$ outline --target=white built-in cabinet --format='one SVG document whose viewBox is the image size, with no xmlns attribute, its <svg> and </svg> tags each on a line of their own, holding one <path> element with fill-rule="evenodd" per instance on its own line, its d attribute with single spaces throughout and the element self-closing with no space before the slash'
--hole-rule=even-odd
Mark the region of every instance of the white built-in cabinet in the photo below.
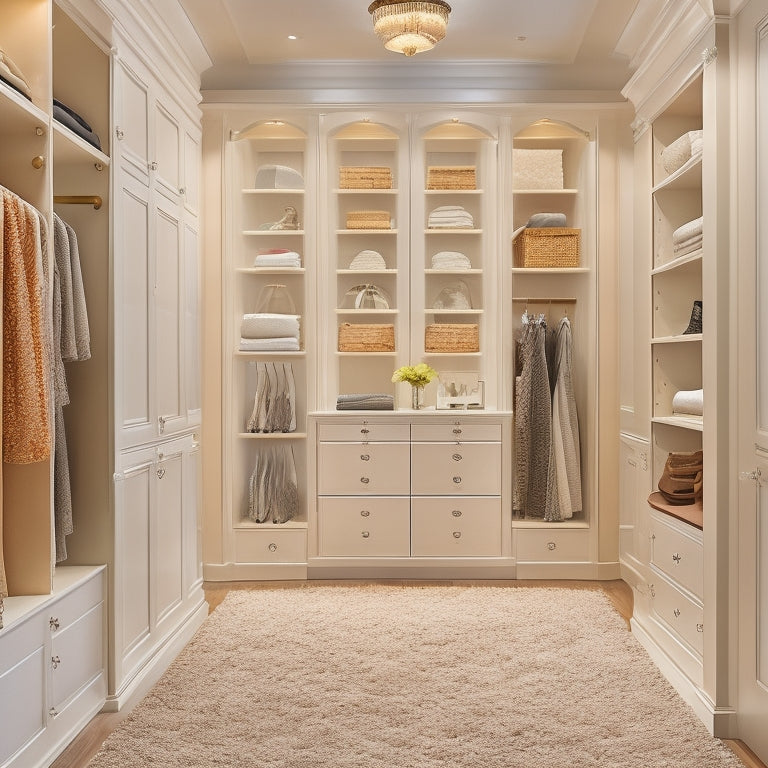
<svg viewBox="0 0 768 768">
<path fill-rule="evenodd" d="M 599 256 L 615 247 L 619 169 L 612 161 L 627 138 L 618 127 L 624 110 L 566 107 L 477 110 L 439 106 L 418 112 L 402 106 L 373 109 L 335 109 L 205 105 L 208 136 L 207 216 L 222 208 L 220 240 L 212 222 L 206 248 L 206 299 L 221 315 L 221 338 L 208 344 L 206 367 L 222 364 L 222 462 L 206 463 L 207 493 L 219 484 L 223 513 L 206 515 L 206 579 L 295 578 L 387 574 L 477 575 L 592 578 L 615 575 L 616 555 L 599 543 L 598 431 L 610 399 L 598 403 L 598 347 L 612 336 L 598 325 Z M 572 322 L 585 503 L 579 515 L 563 524 L 511 517 L 515 337 L 525 308 L 546 313 L 554 324 L 566 311 Z M 577 267 L 529 269 L 514 267 L 512 233 L 535 212 L 565 212 L 569 226 L 581 229 L 581 262 Z M 240 323 L 269 284 L 285 285 L 301 317 L 301 346 L 299 352 L 245 352 L 238 349 Z M 274 449 L 290 450 L 295 462 L 301 512 L 285 525 L 248 520 L 249 482 L 257 461 Z M 410 386 L 391 382 L 395 368 L 424 360 L 439 371 L 478 372 L 485 385 L 485 409 L 458 413 L 436 410 L 436 382 L 425 388 L 426 409 L 411 411 Z M 244 431 L 256 392 L 254 366 L 261 362 L 292 365 L 296 378 L 297 431 L 259 435 Z M 443 449 L 452 463 L 451 440 L 424 438 L 421 430 L 441 430 L 458 420 L 465 431 L 495 425 L 493 438 L 465 439 L 474 469 L 493 471 L 492 493 L 466 492 L 455 483 L 431 491 L 418 485 L 441 471 L 431 465 Z M 564 189 L 538 190 L 512 189 L 514 147 L 558 149 L 563 153 Z M 367 477 L 368 499 L 374 475 L 356 473 L 367 443 L 362 431 L 387 424 L 399 435 L 376 448 L 378 471 L 387 484 L 363 510 L 371 527 L 359 529 L 359 477 Z M 478 325 L 480 347 L 475 351 L 426 351 L 426 326 L 445 322 Z M 383 351 L 341 351 L 338 330 L 345 323 L 392 325 L 395 349 Z M 469 505 L 452 549 L 428 534 L 442 514 L 441 502 L 458 495 Z M 393 397 L 395 411 L 337 412 L 338 395 L 378 392 Z M 475 188 L 433 189 L 428 176 L 432 167 L 473 168 Z M 254 183 L 260 167 L 284 165 L 302 174 L 302 188 L 264 188 Z M 302 254 L 300 269 L 255 268 L 256 254 L 280 247 Z M 460 206 L 472 215 L 472 227 L 429 227 L 429 214 L 440 206 Z M 472 305 L 459 310 L 434 307 L 440 290 L 461 279 L 467 285 Z M 388 168 L 388 183 L 367 188 L 342 182 L 347 169 Z M 349 290 L 368 283 L 386 292 L 389 306 L 361 307 L 349 303 Z M 469 258 L 469 269 L 436 270 L 431 259 L 437 252 L 457 252 Z M 263 224 L 278 221 L 288 205 L 299 210 L 298 230 L 268 230 Z M 389 224 L 362 229 L 350 225 L 353 213 L 377 211 Z M 354 257 L 369 249 L 384 259 L 377 268 L 349 269 Z M 335 426 L 357 433 L 348 439 L 326 439 Z M 598 201 L 605 207 L 602 230 L 597 227 Z M 605 133 L 604 146 L 598 147 L 599 129 Z M 606 480 L 606 502 L 613 485 Z M 334 477 L 344 486 L 331 488 Z"/>
<path fill-rule="evenodd" d="M 90 330 L 90 359 L 65 365 L 70 402 L 64 409 L 71 482 L 74 532 L 67 537 L 67 559 L 54 564 L 52 461 L 13 469 L 3 483 L 3 547 L 10 578 L 0 639 L 0 706 L 8 706 L 0 739 L 0 763 L 4 768 L 48 765 L 99 709 L 118 709 L 147 688 L 189 638 L 206 614 L 202 590 L 199 427 L 201 420 L 199 297 L 200 133 L 196 74 L 188 61 L 173 62 L 148 31 L 156 23 L 158 36 L 170 35 L 144 5 L 110 0 L 23 0 L 4 4 L 1 45 L 27 75 L 32 89 L 31 101 L 0 82 L 0 183 L 34 205 L 45 216 L 50 233 L 55 210 L 77 233 Z M 53 96 L 86 118 L 102 142 L 100 150 L 52 118 Z M 45 257 L 52 264 L 53 243 L 50 237 Z M 145 13 L 148 27 L 137 21 Z"/>
</svg>

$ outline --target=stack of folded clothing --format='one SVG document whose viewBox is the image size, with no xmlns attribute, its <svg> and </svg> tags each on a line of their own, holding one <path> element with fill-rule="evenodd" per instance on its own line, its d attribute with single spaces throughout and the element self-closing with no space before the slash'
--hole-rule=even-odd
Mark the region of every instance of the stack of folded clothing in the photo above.
<svg viewBox="0 0 768 768">
<path fill-rule="evenodd" d="M 254 260 L 253 266 L 263 268 L 301 268 L 301 257 L 297 252 L 286 249 L 269 249 L 258 253 Z"/>
<path fill-rule="evenodd" d="M 304 184 L 303 176 L 297 171 L 287 166 L 271 164 L 259 166 L 256 173 L 254 185 L 256 189 L 304 189 Z"/>
<path fill-rule="evenodd" d="M 684 256 L 702 248 L 703 236 L 703 217 L 699 217 L 683 225 L 674 231 L 672 236 L 673 250 L 673 257 L 676 258 Z"/>
<path fill-rule="evenodd" d="M 703 389 L 697 390 L 681 390 L 676 393 L 673 398 L 672 405 L 673 414 L 703 416 Z"/>
<path fill-rule="evenodd" d="M 367 249 L 360 252 L 354 257 L 349 266 L 350 270 L 371 271 L 382 270 L 386 269 L 386 264 L 382 255 L 376 251 Z"/>
<path fill-rule="evenodd" d="M 391 215 L 389 211 L 349 211 L 346 216 L 346 225 L 347 229 L 391 229 Z"/>
<path fill-rule="evenodd" d="M 387 167 L 374 167 L 344 166 L 339 168 L 340 184 L 340 189 L 392 189 L 392 176 L 391 169 Z"/>
<path fill-rule="evenodd" d="M 694 130 L 684 134 L 674 141 L 661 152 L 661 158 L 662 164 L 667 174 L 672 174 L 680 168 L 685 165 L 688 161 L 701 155 L 703 150 L 703 130 Z"/>
<path fill-rule="evenodd" d="M 566 215 L 563 213 L 537 213 L 530 217 L 526 225 L 527 228 L 567 227 Z"/>
<path fill-rule="evenodd" d="M 439 270 L 467 270 L 471 268 L 471 262 L 467 256 L 459 252 L 442 251 L 437 253 L 432 256 L 432 269 Z"/>
<path fill-rule="evenodd" d="M 21 71 L 7 54 L 0 48 L 0 80 L 9 85 L 27 98 L 31 100 L 31 91 L 28 83 Z"/>
<path fill-rule="evenodd" d="M 394 410 L 394 399 L 392 395 L 380 393 L 367 393 L 363 394 L 344 394 L 337 397 L 336 410 Z"/>
<path fill-rule="evenodd" d="M 72 131 L 78 136 L 101 151 L 101 144 L 99 138 L 88 123 L 77 113 L 69 107 L 57 100 L 53 99 L 53 118 Z"/>
<path fill-rule="evenodd" d="M 268 313 L 243 314 L 241 325 L 240 351 L 299 351 L 300 316 L 296 315 Z"/>
<path fill-rule="evenodd" d="M 439 207 L 430 212 L 428 219 L 428 228 L 433 229 L 438 229 L 442 228 L 449 229 L 472 229 L 474 226 L 473 216 L 461 206 L 448 205 Z"/>
<path fill-rule="evenodd" d="M 434 190 L 472 190 L 476 189 L 476 170 L 474 166 L 429 166 L 427 176 L 427 189 Z"/>
</svg>

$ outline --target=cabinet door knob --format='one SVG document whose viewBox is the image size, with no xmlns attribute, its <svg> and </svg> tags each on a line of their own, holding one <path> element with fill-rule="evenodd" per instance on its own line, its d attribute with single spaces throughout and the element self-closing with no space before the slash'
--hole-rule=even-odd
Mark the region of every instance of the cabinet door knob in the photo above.
<svg viewBox="0 0 768 768">
<path fill-rule="evenodd" d="M 362 517 L 369 517 L 370 515 L 370 511 L 368 510 L 361 510 L 360 514 L 361 514 Z"/>
<path fill-rule="evenodd" d="M 452 512 L 452 516 L 457 517 L 457 518 L 462 516 L 462 511 L 460 510 L 453 510 Z"/>
<path fill-rule="evenodd" d="M 697 632 L 702 633 L 703 633 L 704 629 L 704 627 L 703 623 L 697 623 Z"/>
<path fill-rule="evenodd" d="M 148 169 L 152 171 L 156 171 L 158 168 L 158 162 L 156 161 L 152 161 L 148 163 Z"/>
<path fill-rule="evenodd" d="M 556 542 L 551 541 L 547 543 L 547 547 L 549 551 L 554 551 L 556 548 Z"/>
<path fill-rule="evenodd" d="M 115 131 L 116 135 L 116 138 L 120 141 L 122 141 L 124 137 L 124 132 L 120 127 L 116 127 Z"/>
<path fill-rule="evenodd" d="M 52 666 L 54 670 L 57 669 L 61 662 L 60 658 L 57 654 L 57 656 L 52 656 L 51 659 Z"/>
<path fill-rule="evenodd" d="M 270 552 L 274 552 L 278 550 L 277 544 L 273 543 L 268 544 L 268 548 Z"/>
<path fill-rule="evenodd" d="M 370 481 L 371 480 L 367 477 L 361 477 L 360 480 L 360 482 L 364 484 L 368 484 Z"/>
<path fill-rule="evenodd" d="M 158 478 L 158 479 L 162 479 L 165 475 L 166 471 L 165 468 L 161 467 L 162 468 L 158 468 L 156 473 Z"/>
<path fill-rule="evenodd" d="M 453 532 L 453 536 L 456 540 L 457 539 L 461 538 L 461 534 L 462 535 L 460 531 L 455 531 Z"/>
<path fill-rule="evenodd" d="M 452 430 L 453 434 L 459 435 L 457 434 L 462 434 L 462 429 L 460 428 L 455 428 Z"/>
<path fill-rule="evenodd" d="M 455 476 L 451 479 L 453 479 L 454 484 L 459 484 L 462 482 L 462 478 L 459 476 Z"/>
<path fill-rule="evenodd" d="M 680 554 L 679 553 L 675 553 L 672 555 L 672 559 L 676 564 L 680 564 L 681 560 L 682 559 Z"/>
<path fill-rule="evenodd" d="M 673 613 L 676 618 L 679 617 L 681 613 L 680 609 L 676 608 L 673 611 Z"/>
<path fill-rule="evenodd" d="M 365 538 L 369 538 L 370 534 L 369 531 L 363 531 L 362 533 L 362 537 Z"/>
<path fill-rule="evenodd" d="M 361 454 L 360 459 L 363 461 L 369 461 L 370 459 L 370 455 L 368 454 Z"/>
<path fill-rule="evenodd" d="M 363 428 L 360 430 L 361 434 L 367 434 L 371 431 L 370 430 L 366 428 Z"/>
<path fill-rule="evenodd" d="M 51 617 L 49 621 L 50 631 L 54 631 L 58 630 L 60 626 L 60 622 L 58 618 L 56 617 Z"/>
<path fill-rule="evenodd" d="M 452 459 L 457 462 L 462 460 L 463 456 L 461 454 L 455 453 L 452 455 Z"/>
</svg>

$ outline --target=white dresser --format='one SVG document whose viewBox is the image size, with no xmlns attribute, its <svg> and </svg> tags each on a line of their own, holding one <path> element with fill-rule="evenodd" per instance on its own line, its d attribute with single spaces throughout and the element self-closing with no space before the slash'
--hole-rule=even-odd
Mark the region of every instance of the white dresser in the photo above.
<svg viewBox="0 0 768 768">
<path fill-rule="evenodd" d="M 501 412 L 454 413 L 432 410 L 389 413 L 311 414 L 310 432 L 315 449 L 314 489 L 310 494 L 308 566 L 310 576 L 322 578 L 376 576 L 450 577 L 513 577 L 509 491 L 509 473 L 502 468 L 510 466 L 510 414 Z"/>
</svg>

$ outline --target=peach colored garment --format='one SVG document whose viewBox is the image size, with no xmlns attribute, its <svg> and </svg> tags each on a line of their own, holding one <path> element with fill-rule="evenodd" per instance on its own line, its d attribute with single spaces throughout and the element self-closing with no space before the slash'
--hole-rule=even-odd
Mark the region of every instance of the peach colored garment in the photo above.
<svg viewBox="0 0 768 768">
<path fill-rule="evenodd" d="M 42 269 L 39 222 L 35 210 L 9 191 L 3 190 L 4 213 L 3 232 L 3 462 L 15 464 L 29 464 L 47 459 L 51 453 L 51 430 L 47 373 L 50 364 L 45 358 Z"/>
</svg>

